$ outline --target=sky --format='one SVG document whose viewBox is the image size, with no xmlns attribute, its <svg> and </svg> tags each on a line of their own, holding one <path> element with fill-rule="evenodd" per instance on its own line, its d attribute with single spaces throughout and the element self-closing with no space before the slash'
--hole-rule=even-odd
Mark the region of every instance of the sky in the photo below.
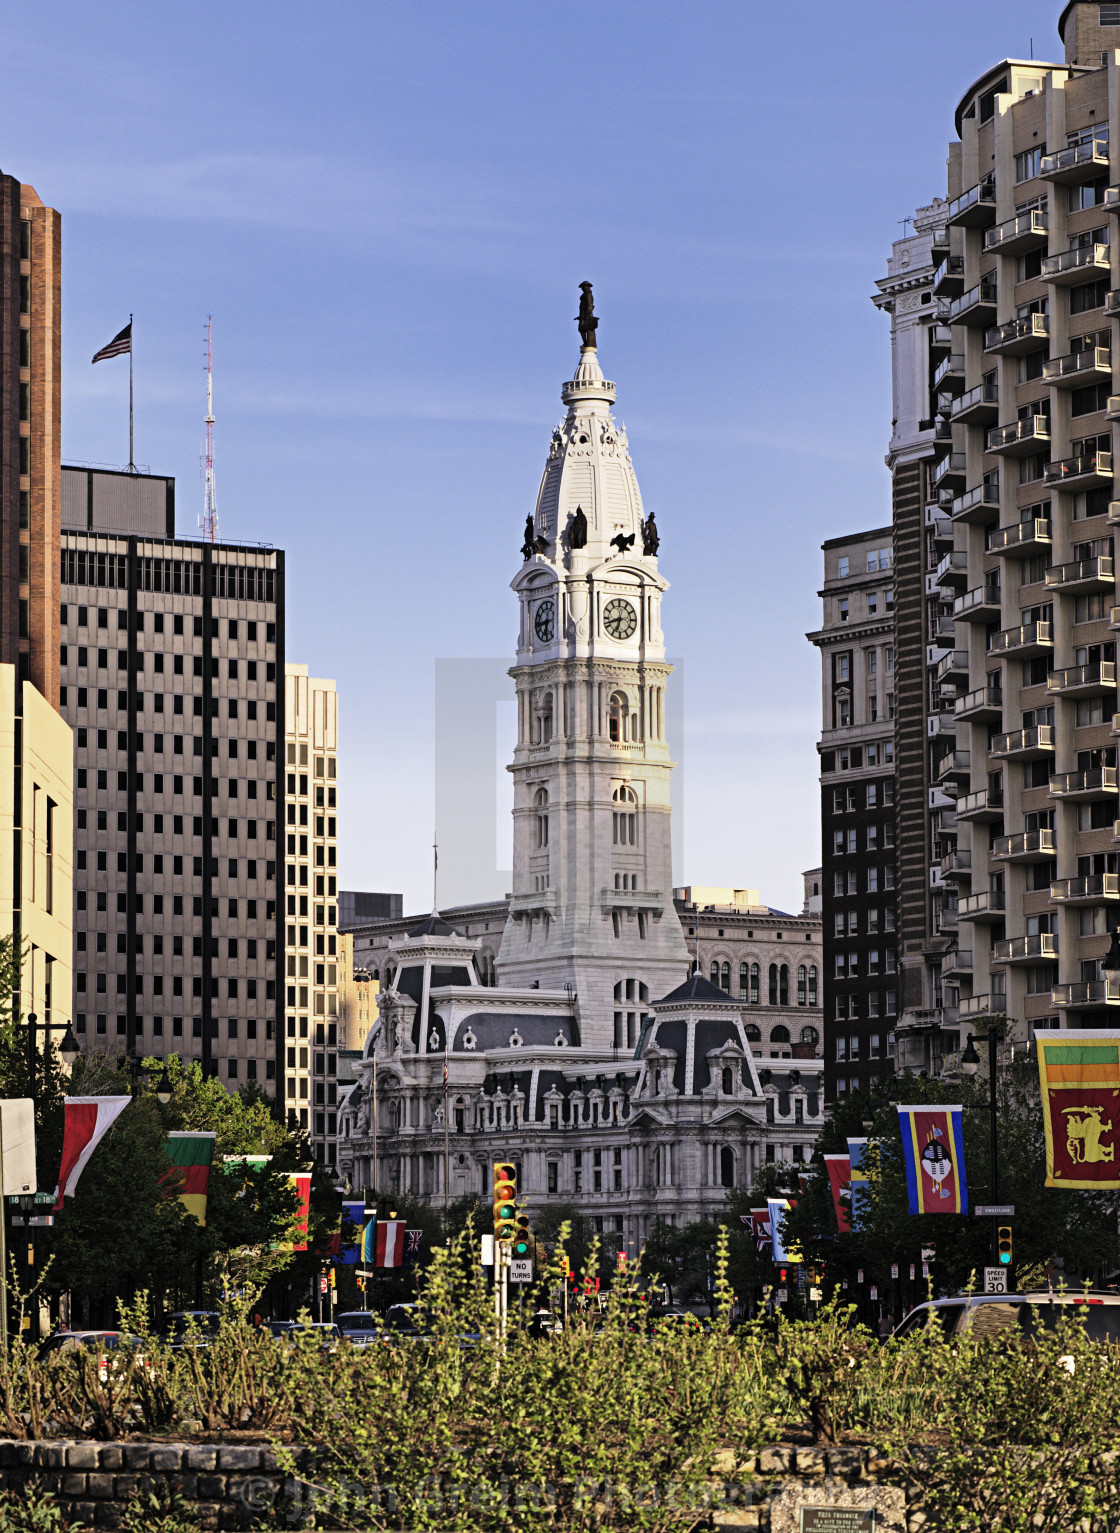
<svg viewBox="0 0 1120 1533">
<path fill-rule="evenodd" d="M 63 460 L 121 466 L 127 461 L 127 363 L 88 360 L 135 314 L 136 462 L 176 477 L 179 535 L 196 536 L 205 402 L 204 322 L 213 315 L 217 486 L 221 536 L 283 547 L 288 567 L 287 655 L 341 690 L 341 886 L 403 892 L 407 911 L 431 899 L 437 661 L 512 657 L 518 611 L 510 589 L 566 378 L 576 366 L 578 282 L 594 282 L 602 367 L 614 381 L 645 503 L 658 519 L 667 649 L 682 662 L 683 847 L 674 882 L 758 888 L 772 906 L 801 909 L 801 871 L 819 863 L 819 657 L 803 635 L 819 624 L 822 540 L 889 522 L 889 327 L 869 299 L 906 214 L 943 189 L 954 105 L 980 74 L 1006 56 L 1061 59 L 1055 0 L 940 0 L 934 37 L 927 8 L 891 0 L 761 5 L 757 0 L 444 0 L 142 4 L 108 0 L 5 4 L 0 164 L 63 213 Z M 497 742 L 505 739 L 509 709 L 491 701 Z M 492 888 L 502 837 L 479 885 Z M 498 810 L 512 801 L 502 773 Z"/>
</svg>

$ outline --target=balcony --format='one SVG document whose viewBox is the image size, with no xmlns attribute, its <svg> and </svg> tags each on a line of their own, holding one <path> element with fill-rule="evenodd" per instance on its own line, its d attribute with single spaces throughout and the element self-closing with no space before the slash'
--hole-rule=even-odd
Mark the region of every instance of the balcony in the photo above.
<svg viewBox="0 0 1120 1533">
<path fill-rule="evenodd" d="M 944 787 L 950 784 L 968 783 L 970 769 L 970 752 L 962 750 L 955 750 L 947 753 L 939 759 L 934 768 L 934 781 Z"/>
<path fill-rule="evenodd" d="M 1004 919 L 1006 904 L 1004 891 L 984 890 L 959 900 L 958 911 L 960 920 L 978 922 L 1000 922 Z"/>
<path fill-rule="evenodd" d="M 962 293 L 964 282 L 964 257 L 948 255 L 940 264 L 935 271 L 933 279 L 933 292 L 938 296 L 954 297 Z"/>
<path fill-rule="evenodd" d="M 1045 571 L 1045 583 L 1048 588 L 1058 588 L 1064 593 L 1081 593 L 1114 589 L 1114 562 L 1112 556 L 1097 556 L 1087 559 L 1051 567 Z"/>
<path fill-rule="evenodd" d="M 934 584 L 941 587 L 957 587 L 967 584 L 968 568 L 969 562 L 967 552 L 962 550 L 953 550 L 945 555 L 940 561 L 934 573 Z"/>
<path fill-rule="evenodd" d="M 940 683 L 963 680 L 967 682 L 969 670 L 969 659 L 968 652 L 964 650 L 951 650 L 938 661 L 934 672 L 936 680 Z"/>
<path fill-rule="evenodd" d="M 984 351 L 1001 355 L 1017 355 L 1045 348 L 1049 343 L 1049 315 L 1033 313 L 991 328 L 984 333 Z"/>
<path fill-rule="evenodd" d="M 954 400 L 951 406 L 950 419 L 953 424 L 986 424 L 998 418 L 998 380 L 989 377 Z"/>
<path fill-rule="evenodd" d="M 933 631 L 936 642 L 943 642 L 947 645 L 953 643 L 955 639 L 955 628 L 954 619 L 950 616 L 941 616 L 935 622 Z"/>
<path fill-rule="evenodd" d="M 943 316 L 939 306 L 939 316 L 947 319 L 950 324 L 963 324 L 990 327 L 995 319 L 997 307 L 997 282 L 990 276 L 948 303 Z M 1107 257 L 1107 247 L 1099 247 L 1104 249 Z"/>
<path fill-rule="evenodd" d="M 1120 395 L 1110 395 L 1107 400 L 1107 404 L 1105 413 L 1108 420 L 1113 421 L 1120 420 Z"/>
<path fill-rule="evenodd" d="M 959 821 L 980 822 L 993 822 L 1003 818 L 1004 806 L 1004 798 L 1002 790 L 989 787 L 971 792 L 958 798 L 956 802 L 956 813 Z"/>
<path fill-rule="evenodd" d="M 1044 482 L 1048 485 L 1057 485 L 1065 489 L 1079 489 L 1111 485 L 1113 476 L 1111 451 L 1101 451 L 1052 462 L 1044 467 Z"/>
<path fill-rule="evenodd" d="M 993 994 L 984 994 L 961 999 L 959 1010 L 959 1022 L 974 1023 L 982 1019 L 1006 1014 L 1006 995 L 997 992 Z"/>
<path fill-rule="evenodd" d="M 1042 279 L 1059 286 L 1070 286 L 1099 277 L 1108 277 L 1110 270 L 1110 259 L 1109 246 L 1105 244 L 1088 244 L 1042 259 Z"/>
<path fill-rule="evenodd" d="M 951 395 L 958 393 L 964 388 L 966 369 L 966 361 L 964 355 L 959 353 L 953 353 L 943 358 L 934 373 L 932 383 L 932 390 L 936 395 L 944 392 Z"/>
<path fill-rule="evenodd" d="M 984 248 L 986 252 L 995 252 L 1002 255 L 1018 254 L 1045 246 L 1048 235 L 1048 212 L 1033 208 L 987 230 L 984 237 Z"/>
<path fill-rule="evenodd" d="M 944 934 L 955 933 L 959 927 L 958 908 L 955 903 L 945 903 L 942 907 L 938 917 L 938 932 Z"/>
<path fill-rule="evenodd" d="M 1050 888 L 1050 897 L 1053 902 L 1069 905 L 1096 905 L 1104 902 L 1120 899 L 1120 874 L 1105 873 L 1052 881 Z"/>
<path fill-rule="evenodd" d="M 996 860 L 1011 862 L 1031 861 L 1042 856 L 1056 856 L 1054 832 L 1048 829 L 995 838 L 991 856 Z"/>
<path fill-rule="evenodd" d="M 940 860 L 940 870 L 942 881 L 948 883 L 957 883 L 971 878 L 971 850 L 964 849 L 951 851 Z"/>
<path fill-rule="evenodd" d="M 1052 546 L 1052 524 L 1050 520 L 1037 518 L 993 531 L 989 545 L 989 552 L 1012 558 L 1026 558 L 1038 553 L 1048 551 Z"/>
<path fill-rule="evenodd" d="M 947 225 L 935 226 L 930 232 L 931 242 L 931 254 L 934 260 L 938 260 L 948 253 L 950 245 L 949 229 Z"/>
<path fill-rule="evenodd" d="M 1002 717 L 1003 696 L 1001 686 L 996 683 L 972 691 L 956 698 L 954 711 L 957 719 L 962 722 L 995 722 Z"/>
<path fill-rule="evenodd" d="M 927 739 L 955 737 L 957 723 L 955 714 L 951 707 L 941 709 L 937 712 L 927 715 Z"/>
<path fill-rule="evenodd" d="M 1052 672 L 1047 679 L 1047 693 L 1070 697 L 1101 695 L 1116 691 L 1116 662 L 1098 662 L 1063 669 Z"/>
<path fill-rule="evenodd" d="M 1044 655 L 1053 651 L 1053 625 L 1047 621 L 1041 621 L 998 632 L 992 636 L 989 652 L 993 655 L 1015 655 L 1023 658 Z"/>
<path fill-rule="evenodd" d="M 993 757 L 1011 760 L 1039 760 L 1052 756 L 1055 750 L 1054 727 L 1047 724 L 996 735 L 989 750 Z"/>
<path fill-rule="evenodd" d="M 1042 156 L 1040 178 L 1057 183 L 1086 181 L 1108 173 L 1109 167 L 1108 141 L 1094 141 L 1072 146 L 1064 150 Z"/>
<path fill-rule="evenodd" d="M 1048 415 L 1035 414 L 988 430 L 985 447 L 986 452 L 1009 456 L 1025 456 L 1050 447 L 1050 419 Z"/>
<path fill-rule="evenodd" d="M 930 476 L 930 485 L 935 490 L 956 488 L 961 489 L 965 484 L 967 464 L 966 454 L 962 452 L 951 452 L 935 466 Z"/>
<path fill-rule="evenodd" d="M 950 202 L 946 220 L 948 227 L 986 228 L 995 222 L 996 191 L 994 176 L 989 176 Z"/>
<path fill-rule="evenodd" d="M 971 590 L 956 598 L 953 605 L 953 620 L 987 624 L 1001 618 L 1001 593 L 999 585 L 987 583 Z"/>
<path fill-rule="evenodd" d="M 952 351 L 952 335 L 950 326 L 940 323 L 935 323 L 929 327 L 929 342 L 931 358 L 943 355 Z"/>
<path fill-rule="evenodd" d="M 951 548 L 953 541 L 953 524 L 948 517 L 940 515 L 938 506 L 927 507 L 926 525 L 929 530 L 935 549 L 942 552 L 946 551 L 945 545 Z"/>
<path fill-rule="evenodd" d="M 973 955 L 971 950 L 962 950 L 958 950 L 945 954 L 942 960 L 941 971 L 943 979 L 957 979 L 971 976 L 973 971 Z"/>
<path fill-rule="evenodd" d="M 1118 778 L 1117 767 L 1102 766 L 1062 774 L 1050 775 L 1049 790 L 1051 797 L 1068 801 L 1090 801 L 1105 800 L 1118 793 Z"/>
<path fill-rule="evenodd" d="M 1084 981 L 1054 985 L 1051 995 L 1051 1004 L 1060 1009 L 1070 1007 L 1082 1008 L 1120 1005 L 1120 981 L 1111 977 L 1104 980 Z"/>
<path fill-rule="evenodd" d="M 1058 388 L 1072 388 L 1110 379 L 1112 368 L 1110 348 L 1093 347 L 1057 358 L 1049 359 L 1043 363 L 1043 381 Z"/>
<path fill-rule="evenodd" d="M 950 516 L 955 523 L 986 524 L 998 517 L 1000 506 L 1000 497 L 998 475 L 994 475 L 990 480 L 952 499 L 950 503 Z"/>
<path fill-rule="evenodd" d="M 1058 956 L 1058 935 L 1051 933 L 1043 933 L 1037 935 L 999 940 L 995 943 L 992 953 L 993 961 L 1005 964 L 1024 964 L 1056 960 Z"/>
</svg>

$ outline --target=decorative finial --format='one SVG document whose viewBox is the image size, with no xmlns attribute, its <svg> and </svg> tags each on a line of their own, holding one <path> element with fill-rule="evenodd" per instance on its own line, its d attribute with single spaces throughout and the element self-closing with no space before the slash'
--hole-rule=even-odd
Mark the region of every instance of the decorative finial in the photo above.
<svg viewBox="0 0 1120 1533">
<path fill-rule="evenodd" d="M 580 310 L 576 322 L 579 329 L 583 346 L 594 349 L 597 345 L 596 332 L 599 321 L 594 313 L 593 306 L 594 302 L 591 282 L 585 281 L 580 284 Z"/>
</svg>

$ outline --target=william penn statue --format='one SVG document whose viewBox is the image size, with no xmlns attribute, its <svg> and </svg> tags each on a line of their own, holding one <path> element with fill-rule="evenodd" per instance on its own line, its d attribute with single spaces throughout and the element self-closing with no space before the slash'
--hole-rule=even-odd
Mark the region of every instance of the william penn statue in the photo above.
<svg viewBox="0 0 1120 1533">
<path fill-rule="evenodd" d="M 593 311 L 592 283 L 585 281 L 580 284 L 580 310 L 576 322 L 579 329 L 583 346 L 593 348 L 597 347 L 596 332 L 599 321 Z"/>
</svg>

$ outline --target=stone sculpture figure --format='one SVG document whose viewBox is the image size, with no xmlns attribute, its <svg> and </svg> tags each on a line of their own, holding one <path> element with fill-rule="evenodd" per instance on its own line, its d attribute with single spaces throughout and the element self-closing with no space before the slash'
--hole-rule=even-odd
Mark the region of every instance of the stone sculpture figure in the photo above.
<svg viewBox="0 0 1120 1533">
<path fill-rule="evenodd" d="M 576 322 L 580 332 L 582 344 L 586 347 L 596 348 L 597 344 L 596 332 L 599 321 L 593 311 L 592 283 L 585 281 L 580 284 L 580 310 Z"/>
<path fill-rule="evenodd" d="M 659 547 L 659 536 L 655 521 L 654 512 L 651 510 L 646 520 L 641 523 L 641 528 L 643 544 L 643 553 L 648 556 L 656 555 Z"/>
<path fill-rule="evenodd" d="M 587 545 L 588 527 L 587 519 L 582 507 L 578 505 L 571 518 L 567 533 L 569 548 L 573 550 L 583 549 Z"/>
</svg>

